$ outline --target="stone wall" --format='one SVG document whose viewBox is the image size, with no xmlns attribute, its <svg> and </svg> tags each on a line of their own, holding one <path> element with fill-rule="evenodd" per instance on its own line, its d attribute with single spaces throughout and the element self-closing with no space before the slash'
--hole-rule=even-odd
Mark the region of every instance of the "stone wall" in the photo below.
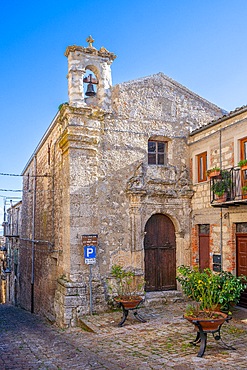
<svg viewBox="0 0 247 370">
<path fill-rule="evenodd" d="M 49 128 L 47 138 L 41 142 L 37 151 L 27 165 L 23 173 L 23 196 L 22 219 L 22 226 L 20 252 L 20 270 L 21 268 L 20 282 L 22 294 L 20 296 L 20 305 L 26 309 L 30 310 L 33 302 L 35 312 L 42 311 L 46 312 L 51 318 L 54 314 L 54 293 L 56 286 L 57 277 L 63 273 L 63 268 L 62 264 L 63 258 L 62 249 L 63 231 L 63 224 L 61 211 L 62 197 L 62 184 L 61 179 L 62 167 L 61 154 L 57 142 L 60 132 L 60 124 L 58 120 L 54 120 L 52 129 Z M 34 299 L 32 303 L 31 285 L 34 281 Z M 34 244 L 31 240 L 35 240 Z"/>
</svg>

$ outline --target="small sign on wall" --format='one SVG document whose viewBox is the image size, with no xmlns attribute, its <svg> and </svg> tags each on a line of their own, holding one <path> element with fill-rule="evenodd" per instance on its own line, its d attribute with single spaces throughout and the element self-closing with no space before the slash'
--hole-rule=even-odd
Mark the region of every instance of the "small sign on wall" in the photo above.
<svg viewBox="0 0 247 370">
<path fill-rule="evenodd" d="M 220 254 L 216 255 L 218 254 L 213 254 L 213 263 L 216 264 L 221 264 L 221 255 Z"/>
<path fill-rule="evenodd" d="M 221 270 L 221 255 L 219 255 L 213 254 L 213 271 L 218 272 L 222 271 Z"/>
</svg>

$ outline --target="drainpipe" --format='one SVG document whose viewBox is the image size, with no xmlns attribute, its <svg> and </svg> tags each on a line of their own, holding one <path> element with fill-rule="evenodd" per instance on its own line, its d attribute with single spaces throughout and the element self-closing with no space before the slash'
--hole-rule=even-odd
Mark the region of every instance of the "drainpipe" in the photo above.
<svg viewBox="0 0 247 370">
<path fill-rule="evenodd" d="M 222 270 L 223 265 L 223 221 L 222 206 L 220 209 L 220 247 L 221 263 L 221 272 L 223 269 Z"/>
<path fill-rule="evenodd" d="M 220 246 L 221 264 L 221 270 L 222 272 L 223 260 L 223 217 L 222 206 L 220 209 Z M 220 128 L 219 135 L 219 145 L 220 163 L 220 168 L 222 171 L 222 132 Z"/>
<path fill-rule="evenodd" d="M 6 205 L 7 199 L 8 198 L 4 197 L 4 225 L 6 222 Z"/>
<path fill-rule="evenodd" d="M 36 200 L 36 185 L 37 165 L 37 158 L 35 154 L 34 159 L 34 173 L 33 192 L 33 198 L 32 217 L 32 239 L 31 258 L 31 313 L 34 313 L 34 279 L 35 251 L 35 241 L 34 243 L 35 237 L 35 220 Z"/>
<path fill-rule="evenodd" d="M 220 169 L 222 169 L 222 132 L 220 128 L 219 135 L 219 146 L 220 154 L 219 152 L 220 156 Z"/>
<path fill-rule="evenodd" d="M 56 146 L 61 137 L 59 136 L 55 142 L 54 144 L 53 151 L 52 176 L 52 238 L 53 248 L 55 245 L 55 173 L 56 155 Z"/>
</svg>

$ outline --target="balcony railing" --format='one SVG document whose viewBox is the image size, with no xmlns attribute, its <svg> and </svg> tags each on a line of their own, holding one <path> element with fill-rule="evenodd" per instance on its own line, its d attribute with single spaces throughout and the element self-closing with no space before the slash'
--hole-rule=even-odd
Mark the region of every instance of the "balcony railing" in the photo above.
<svg viewBox="0 0 247 370">
<path fill-rule="evenodd" d="M 247 171 L 243 171 L 238 167 L 234 167 L 230 169 L 226 169 L 222 170 L 220 176 L 210 178 L 210 201 L 212 206 L 217 207 L 226 207 L 247 204 L 247 194 L 242 190 L 243 186 L 247 184 Z M 246 181 L 246 184 L 243 183 Z"/>
<path fill-rule="evenodd" d="M 2 225 L 4 229 L 3 234 L 3 236 L 8 237 L 19 237 L 19 223 L 17 222 L 10 223 L 5 221 Z"/>
</svg>

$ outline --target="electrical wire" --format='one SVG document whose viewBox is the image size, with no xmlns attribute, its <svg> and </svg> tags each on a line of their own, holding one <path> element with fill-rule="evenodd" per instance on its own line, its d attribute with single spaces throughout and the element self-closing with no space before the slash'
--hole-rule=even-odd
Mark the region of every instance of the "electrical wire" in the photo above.
<svg viewBox="0 0 247 370">
<path fill-rule="evenodd" d="M 42 175 L 28 175 L 30 174 L 26 175 L 15 174 L 7 173 L 0 173 L 0 176 L 10 176 L 14 177 L 12 176 L 17 177 L 52 177 L 52 175 L 44 174 L 45 175 L 40 174 Z"/>
<path fill-rule="evenodd" d="M 21 176 L 23 175 L 16 174 L 2 173 L 0 173 L 1 176 Z"/>
<path fill-rule="evenodd" d="M 4 195 L 0 195 L 0 197 L 7 199 L 21 199 L 21 197 L 11 197 L 11 198 Z"/>
<path fill-rule="evenodd" d="M 16 189 L 0 189 L 0 191 L 5 192 L 21 192 L 24 190 Z"/>
</svg>

